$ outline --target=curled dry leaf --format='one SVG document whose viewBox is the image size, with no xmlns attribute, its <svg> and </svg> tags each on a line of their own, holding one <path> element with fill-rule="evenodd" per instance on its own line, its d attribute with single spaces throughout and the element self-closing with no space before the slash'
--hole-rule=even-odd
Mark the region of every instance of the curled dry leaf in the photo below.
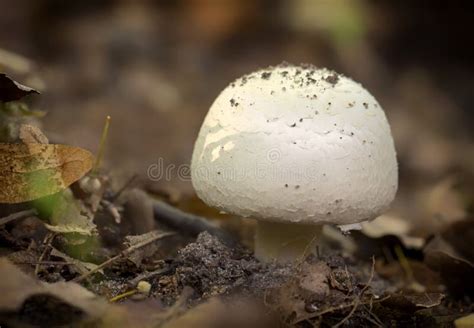
<svg viewBox="0 0 474 328">
<path fill-rule="evenodd" d="M 56 193 L 66 188 L 80 178 L 92 168 L 93 161 L 93 157 L 91 153 L 83 149 L 65 145 L 49 145 L 34 143 L 26 144 L 0 144 L 0 186 L 2 186 L 0 193 L 0 203 L 18 203 L 32 200 Z"/>
<path fill-rule="evenodd" d="M 41 282 L 30 277 L 24 273 L 5 258 L 0 258 L 0 265 L 0 289 L 2 292 L 2 297 L 0 297 L 0 313 L 13 312 L 20 311 L 25 301 L 35 296 L 46 295 L 58 299 L 62 302 L 68 304 L 74 308 L 78 309 L 87 315 L 88 319 L 99 319 L 107 309 L 108 305 L 106 301 L 99 298 L 95 295 L 78 284 L 69 282 L 69 283 L 62 282 L 51 284 Z"/>
<path fill-rule="evenodd" d="M 433 292 L 431 293 L 405 294 L 401 293 L 397 294 L 393 294 L 388 300 L 384 301 L 384 304 L 392 306 L 395 308 L 402 308 L 414 311 L 420 308 L 429 308 L 434 307 L 440 305 L 445 296 L 444 294 L 437 292 Z"/>
<path fill-rule="evenodd" d="M 427 245 L 424 249 L 424 253 L 425 257 L 424 261 L 428 267 L 435 271 L 440 273 L 444 283 L 452 294 L 460 296 L 465 295 L 474 296 L 474 284 L 472 278 L 474 275 L 474 264 L 456 251 L 453 246 L 448 243 L 440 236 L 435 236 Z"/>
<path fill-rule="evenodd" d="M 15 81 L 4 74 L 0 74 L 0 102 L 7 102 L 11 101 L 18 100 L 30 94 L 39 94 L 39 92 L 32 88 L 23 85 Z"/>
</svg>

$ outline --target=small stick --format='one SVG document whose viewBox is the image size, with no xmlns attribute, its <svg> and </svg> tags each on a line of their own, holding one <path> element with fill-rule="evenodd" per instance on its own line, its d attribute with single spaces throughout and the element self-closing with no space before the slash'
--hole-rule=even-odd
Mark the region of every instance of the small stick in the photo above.
<svg viewBox="0 0 474 328">
<path fill-rule="evenodd" d="M 195 237 L 202 232 L 206 231 L 212 235 L 218 238 L 228 246 L 234 246 L 238 244 L 237 240 L 229 233 L 219 228 L 203 217 L 184 212 L 170 205 L 158 200 L 153 200 L 154 215 L 156 220 L 164 224 L 170 228 L 181 232 L 190 236 Z"/>
<path fill-rule="evenodd" d="M 38 260 L 38 262 L 36 265 L 34 273 L 36 275 L 38 275 L 40 268 L 41 264 L 43 261 L 43 260 L 51 246 L 52 242 L 56 236 L 56 233 L 49 232 L 51 233 L 48 233 L 44 240 L 43 245 L 44 243 L 45 247 Z"/>
<path fill-rule="evenodd" d="M 109 298 L 109 302 L 113 303 L 118 301 L 129 296 L 131 296 L 139 292 L 135 289 L 136 290 L 131 290 L 124 293 L 118 295 L 110 299 Z"/>
<path fill-rule="evenodd" d="M 154 242 L 160 239 L 176 234 L 172 232 L 163 232 L 165 233 L 158 234 L 152 238 L 149 239 L 135 245 L 133 245 L 119 253 L 119 254 L 107 260 L 93 269 L 86 273 L 71 280 L 74 282 L 80 282 L 82 281 L 91 275 L 95 273 L 109 265 L 122 258 L 126 258 L 130 254 L 137 250 Z"/>
<path fill-rule="evenodd" d="M 101 163 L 103 157 L 106 139 L 107 139 L 109 129 L 111 117 L 107 115 L 104 127 L 100 141 L 98 153 L 94 167 L 92 171 L 95 175 L 97 173 Z"/>
<path fill-rule="evenodd" d="M 128 188 L 129 188 L 131 184 L 135 181 L 138 176 L 137 174 L 134 174 L 116 193 L 111 197 L 110 202 L 112 202 L 112 203 L 119 198 L 122 193 Z"/>
<path fill-rule="evenodd" d="M 12 221 L 24 218 L 31 216 L 37 215 L 37 213 L 36 209 L 28 209 L 30 210 L 26 210 L 15 213 L 12 214 L 7 216 L 0 219 L 0 226 L 4 225 Z"/>
</svg>

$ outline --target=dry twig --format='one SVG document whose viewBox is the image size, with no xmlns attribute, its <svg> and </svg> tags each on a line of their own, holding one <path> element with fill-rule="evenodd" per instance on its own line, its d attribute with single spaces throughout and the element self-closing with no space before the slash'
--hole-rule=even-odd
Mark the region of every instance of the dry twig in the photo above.
<svg viewBox="0 0 474 328">
<path fill-rule="evenodd" d="M 146 246 L 156 241 L 166 237 L 176 234 L 172 232 L 165 232 L 160 234 L 155 235 L 154 237 L 137 244 L 133 245 L 119 253 L 119 254 L 107 260 L 92 270 L 78 277 L 73 279 L 72 281 L 76 282 L 80 282 L 88 277 L 118 260 L 122 258 L 126 258 L 127 256 L 141 248 Z"/>
<path fill-rule="evenodd" d="M 50 250 L 52 242 L 56 236 L 56 233 L 51 232 L 47 234 L 43 242 L 44 247 L 45 247 L 43 251 L 38 259 L 35 269 L 35 275 L 39 275 L 38 274 L 40 270 L 40 267 L 48 251 Z"/>
<path fill-rule="evenodd" d="M 228 246 L 234 246 L 239 242 L 231 235 L 213 224 L 205 218 L 184 212 L 176 208 L 161 201 L 154 200 L 153 206 L 155 219 L 174 230 L 176 230 L 193 237 L 197 236 L 200 233 L 206 231 L 210 234 L 218 238 Z"/>
<path fill-rule="evenodd" d="M 353 307 L 347 316 L 343 318 L 340 322 L 333 326 L 333 328 L 335 328 L 339 327 L 352 317 L 353 313 L 354 314 L 361 302 L 361 299 L 367 289 L 369 288 L 374 276 L 375 268 L 375 259 L 376 258 L 372 257 L 372 267 L 370 276 L 368 281 L 362 289 L 359 294 L 355 299 Z"/>
<path fill-rule="evenodd" d="M 26 210 L 15 213 L 12 214 L 7 216 L 0 219 L 0 226 L 4 225 L 12 221 L 24 218 L 31 216 L 37 215 L 37 213 L 36 209 L 28 209 L 30 210 Z"/>
</svg>

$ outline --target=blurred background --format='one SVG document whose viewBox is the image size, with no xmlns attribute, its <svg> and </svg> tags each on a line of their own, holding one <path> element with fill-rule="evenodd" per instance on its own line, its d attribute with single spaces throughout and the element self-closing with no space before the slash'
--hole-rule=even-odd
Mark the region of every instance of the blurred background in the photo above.
<svg viewBox="0 0 474 328">
<path fill-rule="evenodd" d="M 474 116 L 471 108 L 474 102 L 474 3 L 470 1 L 428 1 L 321 0 L 89 0 L 75 1 L 51 0 L 0 0 L 0 48 L 26 57 L 14 57 L 2 52 L 0 58 L 10 63 L 4 68 L 20 82 L 44 90 L 36 106 L 48 112 L 42 126 L 51 140 L 97 151 L 104 118 L 111 114 L 112 122 L 106 153 L 106 166 L 125 180 L 137 173 L 152 190 L 172 190 L 183 197 L 193 197 L 191 183 L 174 177 L 156 182 L 146 180 L 147 168 L 163 157 L 165 165 L 189 164 L 195 139 L 203 119 L 214 98 L 231 80 L 256 69 L 286 61 L 293 63 L 309 63 L 333 69 L 362 83 L 379 101 L 386 111 L 394 136 L 400 164 L 400 191 L 391 214 L 414 223 L 413 230 L 424 228 L 422 234 L 428 234 L 455 220 L 466 217 L 466 199 L 474 193 L 474 149 L 473 140 Z"/>
</svg>

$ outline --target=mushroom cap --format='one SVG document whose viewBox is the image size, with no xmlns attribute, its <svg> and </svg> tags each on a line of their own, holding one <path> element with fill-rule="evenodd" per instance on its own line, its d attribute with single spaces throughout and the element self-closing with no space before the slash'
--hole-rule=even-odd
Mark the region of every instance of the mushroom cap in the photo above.
<svg viewBox="0 0 474 328">
<path fill-rule="evenodd" d="M 198 196 L 206 203 L 223 211 L 246 217 L 279 222 L 350 224 L 372 219 L 385 211 L 394 198 L 398 185 L 398 170 L 395 150 L 390 128 L 383 110 L 373 96 L 358 83 L 349 78 L 328 70 L 308 65 L 296 66 L 288 64 L 282 64 L 243 76 L 225 88 L 213 103 L 204 121 L 195 144 L 191 167 L 192 182 Z"/>
</svg>

